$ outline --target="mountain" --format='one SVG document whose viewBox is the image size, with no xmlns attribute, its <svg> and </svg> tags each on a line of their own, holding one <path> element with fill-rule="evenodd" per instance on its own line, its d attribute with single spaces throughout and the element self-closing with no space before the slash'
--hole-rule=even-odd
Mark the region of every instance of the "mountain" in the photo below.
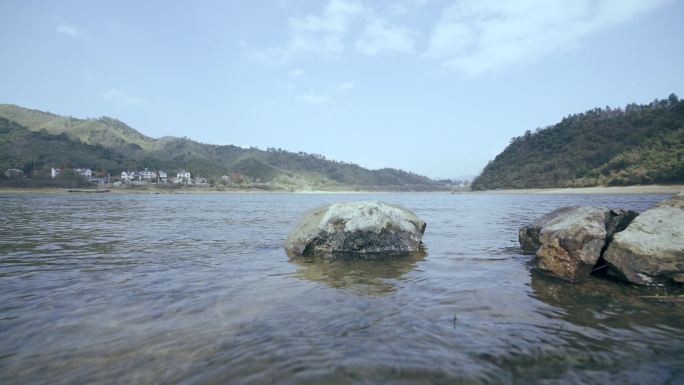
<svg viewBox="0 0 684 385">
<path fill-rule="evenodd" d="M 42 111 L 23 108 L 15 105 L 5 104 L 0 104 L 0 116 L 32 131 L 41 131 L 56 135 L 64 133 L 71 139 L 84 143 L 113 148 L 125 152 L 127 147 L 131 149 L 143 148 L 150 149 L 154 146 L 155 140 L 144 135 L 129 127 L 124 123 L 112 118 L 105 117 L 98 119 L 79 119 L 57 115 Z"/>
<path fill-rule="evenodd" d="M 117 175 L 123 170 L 147 168 L 165 170 L 172 173 L 184 169 L 212 180 L 219 180 L 221 176 L 238 173 L 250 180 L 274 183 L 289 189 L 343 189 L 350 188 L 368 190 L 428 190 L 445 189 L 445 185 L 424 176 L 391 168 L 369 170 L 354 164 L 329 160 L 318 154 L 295 153 L 278 149 L 261 150 L 256 148 L 248 149 L 230 145 L 214 145 L 197 142 L 186 138 L 166 137 L 156 139 L 144 135 L 120 121 L 109 117 L 94 119 L 79 119 L 21 107 L 9 104 L 0 104 L 0 169 L 17 168 L 34 175 L 47 173 L 51 167 L 59 166 L 72 167 L 87 167 L 99 172 Z"/>
<path fill-rule="evenodd" d="M 472 182 L 472 189 L 477 190 L 508 188 L 542 188 L 665 183 L 684 183 L 684 101 L 680 101 L 676 95 L 672 94 L 667 99 L 654 101 L 646 105 L 629 104 L 624 109 L 598 108 L 564 118 L 561 122 L 533 133 L 528 130 L 521 136 L 512 138 L 507 148 L 485 167 L 482 173 Z"/>
<path fill-rule="evenodd" d="M 19 168 L 28 173 L 35 163 L 56 166 L 81 163 L 91 165 L 93 169 L 112 169 L 126 163 L 123 156 L 107 148 L 97 145 L 91 145 L 71 140 L 65 135 L 54 135 L 43 132 L 33 132 L 5 118 L 0 117 L 0 168 L 4 169 L 11 168 Z"/>
</svg>

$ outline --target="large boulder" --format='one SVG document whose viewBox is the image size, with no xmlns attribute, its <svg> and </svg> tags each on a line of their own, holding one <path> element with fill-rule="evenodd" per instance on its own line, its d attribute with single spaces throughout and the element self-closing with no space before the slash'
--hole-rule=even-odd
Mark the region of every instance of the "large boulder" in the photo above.
<svg viewBox="0 0 684 385">
<path fill-rule="evenodd" d="M 285 250 L 289 256 L 319 256 L 326 257 L 345 256 L 376 257 L 401 254 L 408 254 L 419 250 L 426 224 L 409 210 L 399 206 L 380 202 L 361 201 L 336 203 L 307 211 L 285 241 Z"/>
<path fill-rule="evenodd" d="M 604 254 L 604 259 L 619 277 L 627 281 L 640 285 L 655 284 L 679 284 L 684 283 L 684 195 L 681 193 L 673 198 L 658 203 L 654 208 L 647 210 L 641 214 L 623 231 L 616 234 Z"/>
<path fill-rule="evenodd" d="M 540 231 L 548 221 L 549 224 L 553 220 L 575 209 L 575 207 L 562 207 L 546 214 L 536 220 L 530 225 L 522 226 L 519 230 L 518 234 L 519 242 L 523 251 L 530 254 L 535 254 L 541 246 L 540 239 Z"/>
<path fill-rule="evenodd" d="M 615 210 L 603 207 L 574 206 L 560 208 L 543 216 L 532 225 L 522 227 L 519 232 L 519 238 L 522 249 L 530 252 L 537 247 L 535 263 L 538 269 L 547 274 L 572 282 L 579 282 L 587 280 L 598 261 L 605 246 L 615 232 L 622 230 L 638 215 L 635 211 L 621 209 Z"/>
</svg>

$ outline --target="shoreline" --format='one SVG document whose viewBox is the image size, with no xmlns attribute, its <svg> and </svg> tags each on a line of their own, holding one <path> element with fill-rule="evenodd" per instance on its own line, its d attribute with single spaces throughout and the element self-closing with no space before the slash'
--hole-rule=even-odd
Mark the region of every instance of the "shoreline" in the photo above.
<svg viewBox="0 0 684 385">
<path fill-rule="evenodd" d="M 105 188 L 109 191 L 99 193 L 96 195 L 109 194 L 129 194 L 136 195 L 141 194 L 164 195 L 212 194 L 376 194 L 382 194 L 396 192 L 413 192 L 411 191 L 375 191 L 337 190 L 301 190 L 295 191 L 250 189 L 225 189 L 221 190 L 209 189 L 180 189 L 176 190 L 158 189 L 151 188 L 147 189 L 109 188 Z M 0 195 L 21 194 L 44 194 L 55 195 L 64 194 L 79 195 L 83 194 L 90 195 L 96 191 L 85 191 L 71 192 L 66 188 L 58 188 L 46 187 L 44 188 L 0 188 Z M 448 191 L 424 191 L 427 192 L 436 192 L 449 193 Z M 79 189 L 82 190 L 98 190 L 96 189 Z"/>
<path fill-rule="evenodd" d="M 166 194 L 170 195 L 201 194 L 371 194 L 404 193 L 483 194 L 577 194 L 676 194 L 684 191 L 684 185 L 635 185 L 631 186 L 604 186 L 573 188 L 521 189 L 510 189 L 475 191 L 446 191 L 442 190 L 430 191 L 358 191 L 352 190 L 348 191 L 342 190 L 337 191 L 323 190 L 275 191 L 271 191 L 256 189 L 226 189 L 222 190 L 206 189 L 188 189 L 170 190 L 153 188 L 146 189 L 109 188 L 110 191 L 101 194 L 155 194 L 159 195 Z M 0 195 L 19 194 L 83 194 L 78 192 L 70 192 L 62 188 L 0 188 Z"/>
<path fill-rule="evenodd" d="M 589 187 L 567 188 L 526 189 L 514 189 L 496 190 L 474 191 L 471 193 L 482 194 L 676 194 L 684 190 L 684 185 L 632 185 L 630 186 L 601 186 Z"/>
</svg>

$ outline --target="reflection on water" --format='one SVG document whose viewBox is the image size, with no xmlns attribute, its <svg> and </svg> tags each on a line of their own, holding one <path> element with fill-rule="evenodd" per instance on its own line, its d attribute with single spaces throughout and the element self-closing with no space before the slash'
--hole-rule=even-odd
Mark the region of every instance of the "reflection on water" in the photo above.
<svg viewBox="0 0 684 385">
<path fill-rule="evenodd" d="M 565 282 L 533 271 L 531 277 L 532 297 L 542 301 L 556 308 L 562 314 L 562 318 L 576 325 L 604 327 L 626 329 L 642 326 L 655 325 L 668 325 L 676 327 L 683 325 L 680 316 L 684 314 L 684 303 L 668 299 L 684 294 L 684 289 L 675 287 L 644 288 L 599 277 L 593 277 L 584 284 L 578 285 Z M 629 313 L 629 317 L 624 316 Z"/>
<path fill-rule="evenodd" d="M 417 263 L 423 259 L 426 254 L 425 250 L 408 255 L 381 259 L 361 259 L 353 257 L 329 259 L 325 258 L 292 258 L 291 262 L 301 267 L 293 276 L 297 278 L 320 282 L 338 289 L 345 289 L 370 295 L 383 295 L 396 289 L 396 281 L 416 267 Z"/>
<path fill-rule="evenodd" d="M 218 195 L 0 195 L 0 384 L 129 384 L 133 383 L 222 384 L 338 384 L 383 383 L 425 384 L 574 383 L 668 384 L 684 383 L 684 314 L 681 302 L 664 302 L 645 297 L 678 293 L 639 288 L 595 278 L 583 285 L 573 285 L 538 275 L 530 270 L 530 257 L 519 253 L 516 228 L 559 206 L 588 204 L 644 210 L 665 196 L 645 195 L 501 195 L 409 193 L 354 195 L 244 194 Z M 386 261 L 353 261 L 288 260 L 281 245 L 304 210 L 336 201 L 361 199 L 393 202 L 409 208 L 429 224 L 423 239 L 430 253 Z"/>
</svg>

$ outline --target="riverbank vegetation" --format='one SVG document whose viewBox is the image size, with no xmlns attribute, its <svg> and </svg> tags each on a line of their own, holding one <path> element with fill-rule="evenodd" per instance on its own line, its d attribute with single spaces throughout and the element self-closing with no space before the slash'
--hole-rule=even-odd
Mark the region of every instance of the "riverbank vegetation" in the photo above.
<svg viewBox="0 0 684 385">
<path fill-rule="evenodd" d="M 240 181 L 238 188 L 262 185 L 270 189 L 290 191 L 301 190 L 352 190 L 419 191 L 447 190 L 454 187 L 452 181 L 436 181 L 422 175 L 391 168 L 370 170 L 355 164 L 330 160 L 321 155 L 302 152 L 296 153 L 277 148 L 259 149 L 254 147 L 244 148 L 231 145 L 214 145 L 196 142 L 187 138 L 165 137 L 157 139 L 145 136 L 122 122 L 108 117 L 93 119 L 79 119 L 6 104 L 0 106 L 0 171 L 15 169 L 22 171 L 26 179 L 46 178 L 53 166 L 62 169 L 79 167 L 90 168 L 94 174 L 104 176 L 111 175 L 115 181 L 122 171 L 144 169 L 165 171 L 171 174 L 185 169 L 195 176 L 206 178 L 211 186 L 220 186 L 221 177 L 225 175 Z M 3 182 L 10 184 L 43 183 L 38 181 L 12 180 Z"/>
<path fill-rule="evenodd" d="M 518 188 L 540 188 L 606 186 L 662 183 L 663 184 L 684 183 L 684 102 L 672 93 L 667 99 L 657 100 L 645 105 L 630 104 L 623 108 L 598 108 L 566 117 L 556 125 L 538 129 L 534 132 L 527 131 L 521 136 L 512 138 L 508 147 L 484 168 L 483 172 L 472 182 L 472 188 L 476 190 Z"/>
</svg>

